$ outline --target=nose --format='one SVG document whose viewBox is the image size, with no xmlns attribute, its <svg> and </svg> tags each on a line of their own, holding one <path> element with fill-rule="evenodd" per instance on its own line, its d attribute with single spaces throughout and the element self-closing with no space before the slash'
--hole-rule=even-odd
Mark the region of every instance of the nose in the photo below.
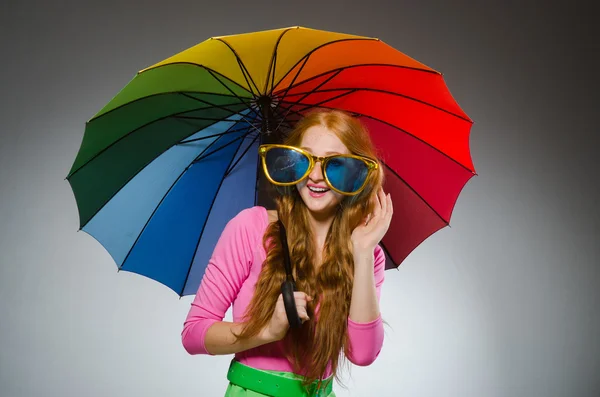
<svg viewBox="0 0 600 397">
<path fill-rule="evenodd" d="M 310 179 L 316 182 L 324 179 L 321 166 L 321 162 L 320 161 L 316 161 L 315 165 L 311 171 L 309 175 Z"/>
</svg>

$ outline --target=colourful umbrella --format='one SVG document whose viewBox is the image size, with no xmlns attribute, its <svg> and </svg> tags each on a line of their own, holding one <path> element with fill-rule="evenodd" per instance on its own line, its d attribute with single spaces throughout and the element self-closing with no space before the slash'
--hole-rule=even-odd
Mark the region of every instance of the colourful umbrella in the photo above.
<svg viewBox="0 0 600 397">
<path fill-rule="evenodd" d="M 379 151 L 386 175 L 385 190 L 393 196 L 395 213 L 389 230 L 382 242 L 387 258 L 386 269 L 396 268 L 426 238 L 448 224 L 455 203 L 464 185 L 475 173 L 470 155 L 469 136 L 472 122 L 451 96 L 440 73 L 396 50 L 379 39 L 297 27 L 236 35 L 214 37 L 139 72 L 109 103 L 87 122 L 82 144 L 67 178 L 73 190 L 79 211 L 80 227 L 105 247 L 120 269 L 140 274 L 164 284 L 181 296 L 195 293 L 217 240 L 226 223 L 242 209 L 255 205 L 272 206 L 266 193 L 269 187 L 259 169 L 259 144 L 281 142 L 299 118 L 313 108 L 338 108 L 354 114 L 366 124 Z"/>
</svg>

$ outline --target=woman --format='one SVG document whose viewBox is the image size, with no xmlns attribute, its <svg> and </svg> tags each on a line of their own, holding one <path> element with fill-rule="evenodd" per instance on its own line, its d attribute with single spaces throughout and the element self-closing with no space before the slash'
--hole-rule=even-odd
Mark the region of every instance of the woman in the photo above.
<svg viewBox="0 0 600 397">
<path fill-rule="evenodd" d="M 243 210 L 227 224 L 216 246 L 184 325 L 181 342 L 189 353 L 214 355 L 235 354 L 228 376 L 230 382 L 225 396 L 299 395 L 336 396 L 332 390 L 333 376 L 337 380 L 340 352 L 353 364 L 365 366 L 371 364 L 379 354 L 383 341 L 383 326 L 379 308 L 380 289 L 384 279 L 385 257 L 379 243 L 388 229 L 392 214 L 392 199 L 382 191 L 383 173 L 367 131 L 358 120 L 340 111 L 320 111 L 308 115 L 297 124 L 284 145 L 263 145 L 260 149 L 263 171 L 281 194 L 276 199 L 277 211 L 258 206 Z M 298 328 L 290 328 L 281 293 L 281 285 L 285 278 L 278 218 L 285 227 L 297 290 L 294 294 L 297 310 L 303 324 Z M 233 302 L 233 322 L 221 321 Z"/>
</svg>

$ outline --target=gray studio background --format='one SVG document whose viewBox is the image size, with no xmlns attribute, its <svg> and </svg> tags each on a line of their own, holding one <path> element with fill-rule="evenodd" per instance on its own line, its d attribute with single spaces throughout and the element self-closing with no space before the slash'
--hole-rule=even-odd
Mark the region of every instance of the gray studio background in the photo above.
<svg viewBox="0 0 600 397">
<path fill-rule="evenodd" d="M 343 374 L 349 391 L 336 386 L 337 396 L 374 396 L 595 397 L 600 395 L 599 244 L 598 175 L 598 45 L 594 38 L 591 8 L 573 1 L 554 6 L 543 2 L 384 2 L 276 1 L 49 2 L 37 1 L 3 1 L 0 7 L 0 83 L 0 397 L 58 396 L 223 396 L 230 357 L 189 356 L 181 346 L 180 334 L 192 297 L 179 298 L 164 286 L 134 274 L 117 272 L 110 256 L 92 237 L 78 230 L 78 215 L 73 195 L 65 178 L 81 143 L 85 122 L 117 93 L 139 70 L 213 36 L 298 25 L 376 37 L 443 73 L 452 94 L 473 120 L 471 148 L 477 174 L 464 188 L 452 215 L 451 226 L 435 234 L 410 255 L 398 271 L 387 271 L 381 299 L 382 314 L 388 323 L 383 350 L 374 364 Z"/>
</svg>

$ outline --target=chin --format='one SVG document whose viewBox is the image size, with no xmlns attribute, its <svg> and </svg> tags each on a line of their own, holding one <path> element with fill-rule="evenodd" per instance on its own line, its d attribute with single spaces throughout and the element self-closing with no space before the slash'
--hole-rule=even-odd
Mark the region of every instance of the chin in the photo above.
<svg viewBox="0 0 600 397">
<path fill-rule="evenodd" d="M 309 191 L 307 187 L 303 187 L 300 195 L 304 203 L 311 212 L 318 214 L 328 214 L 334 211 L 339 203 L 339 201 L 332 191 L 328 191 L 324 197 L 318 198 L 311 197 Z"/>
</svg>

